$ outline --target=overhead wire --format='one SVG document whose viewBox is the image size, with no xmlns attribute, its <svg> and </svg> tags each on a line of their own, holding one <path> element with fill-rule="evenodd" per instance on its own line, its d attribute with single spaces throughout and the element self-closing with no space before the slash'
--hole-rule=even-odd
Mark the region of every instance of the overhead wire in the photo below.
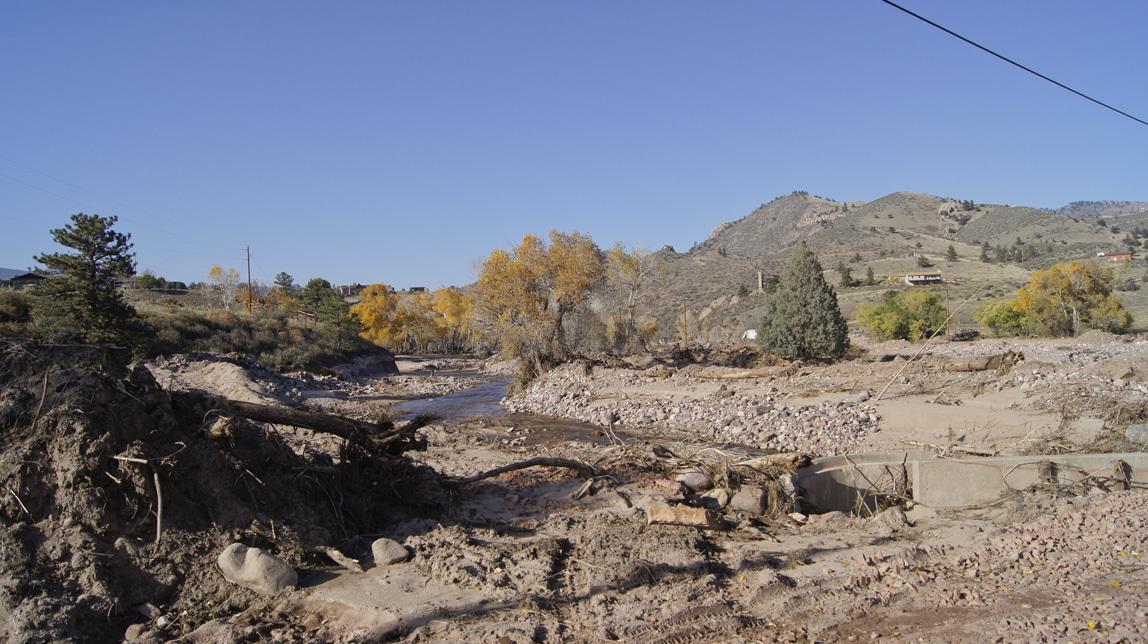
<svg viewBox="0 0 1148 644">
<path fill-rule="evenodd" d="M 1148 125 L 1148 122 L 1092 97 L 1055 80 L 967 38 L 890 0 L 881 0 L 882 2 L 949 34 L 975 47 L 1023 70 L 1087 100 L 1126 117 L 1143 125 Z"/>
</svg>

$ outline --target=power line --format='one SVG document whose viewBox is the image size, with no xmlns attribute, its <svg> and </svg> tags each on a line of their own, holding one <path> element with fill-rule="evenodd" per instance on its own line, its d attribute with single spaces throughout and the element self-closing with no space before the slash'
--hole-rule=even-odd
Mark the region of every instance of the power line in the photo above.
<svg viewBox="0 0 1148 644">
<path fill-rule="evenodd" d="M 1148 125 L 1148 121 L 1143 120 L 1087 95 L 1000 54 L 916 13 L 889 0 L 881 0 L 882 2 L 895 8 L 941 30 L 979 49 L 1072 93 L 1144 125 Z"/>
</svg>

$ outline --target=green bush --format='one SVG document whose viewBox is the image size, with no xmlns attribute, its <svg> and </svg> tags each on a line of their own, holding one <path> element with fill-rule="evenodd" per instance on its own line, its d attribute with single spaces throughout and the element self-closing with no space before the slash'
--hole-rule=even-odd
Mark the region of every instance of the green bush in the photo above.
<svg viewBox="0 0 1148 644">
<path fill-rule="evenodd" d="M 945 308 L 937 295 L 930 291 L 921 290 L 905 292 L 887 291 L 882 304 L 862 303 L 857 310 L 857 319 L 874 338 L 881 340 L 899 339 L 920 340 L 928 337 L 942 327 L 946 318 Z"/>
<path fill-rule="evenodd" d="M 972 314 L 980 323 L 988 327 L 997 337 L 1021 335 L 1027 327 L 1026 315 L 1014 308 L 1008 300 L 998 300 L 983 303 L 974 309 Z"/>
</svg>

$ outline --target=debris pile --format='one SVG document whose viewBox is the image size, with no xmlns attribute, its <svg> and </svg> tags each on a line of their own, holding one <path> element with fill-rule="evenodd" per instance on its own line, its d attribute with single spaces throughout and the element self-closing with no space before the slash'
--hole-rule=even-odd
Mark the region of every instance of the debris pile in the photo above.
<svg viewBox="0 0 1148 644">
<path fill-rule="evenodd" d="M 226 582 L 216 568 L 216 557 L 230 544 L 257 547 L 294 567 L 326 563 L 309 552 L 346 543 L 350 535 L 382 531 L 404 507 L 391 491 L 395 484 L 409 488 L 403 495 L 414 506 L 436 496 L 438 476 L 427 468 L 415 468 L 405 459 L 366 453 L 359 445 L 376 445 L 374 437 L 339 442 L 339 451 L 296 453 L 273 426 L 251 421 L 223 401 L 203 394 L 164 392 L 143 365 L 125 366 L 112 348 L 87 345 L 53 345 L 5 339 L 0 345 L 0 519 L 0 612 L 7 617 L 0 626 L 0 638 L 10 642 L 111 641 L 139 623 L 167 639 L 199 623 L 258 603 L 257 597 Z M 365 427 L 366 423 L 306 411 L 344 427 Z M 385 443 L 391 452 L 415 445 L 405 437 Z"/>
</svg>

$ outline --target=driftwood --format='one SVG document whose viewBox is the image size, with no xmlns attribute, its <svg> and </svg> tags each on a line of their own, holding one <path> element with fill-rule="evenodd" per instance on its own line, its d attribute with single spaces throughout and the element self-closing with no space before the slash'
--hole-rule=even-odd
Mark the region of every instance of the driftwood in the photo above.
<svg viewBox="0 0 1148 644">
<path fill-rule="evenodd" d="M 812 461 L 812 456 L 808 454 L 793 452 L 766 455 L 736 463 L 735 466 L 743 466 L 764 473 L 780 470 L 795 471 L 800 468 L 809 466 Z"/>
<path fill-rule="evenodd" d="M 288 407 L 266 405 L 241 401 L 218 399 L 217 408 L 224 413 L 254 421 L 300 427 L 337 436 L 371 453 L 378 453 L 385 447 L 435 420 L 432 415 L 421 415 L 398 428 L 391 422 L 371 423 L 341 416 Z"/>
<path fill-rule="evenodd" d="M 593 467 L 583 462 L 571 459 L 550 457 L 537 457 L 499 467 L 479 474 L 458 480 L 455 484 L 460 485 L 471 483 L 493 477 L 508 472 L 536 466 L 561 467 L 575 470 L 585 477 L 590 478 L 594 477 L 598 474 Z"/>
<path fill-rule="evenodd" d="M 360 573 L 364 572 L 363 568 L 357 560 L 347 556 L 335 548 L 327 546 L 316 546 L 307 548 L 307 551 L 314 554 L 325 555 L 341 566 L 353 572 Z"/>
</svg>

